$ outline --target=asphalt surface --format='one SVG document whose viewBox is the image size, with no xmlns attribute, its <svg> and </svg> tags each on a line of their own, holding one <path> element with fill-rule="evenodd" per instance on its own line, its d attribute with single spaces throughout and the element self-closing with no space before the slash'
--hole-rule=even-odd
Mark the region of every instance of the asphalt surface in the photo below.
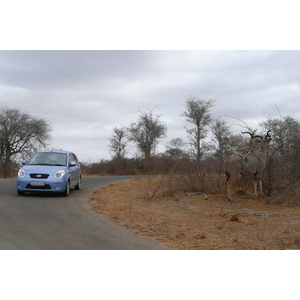
<svg viewBox="0 0 300 300">
<path fill-rule="evenodd" d="M 129 176 L 124 176 L 120 177 L 83 177 L 82 189 L 78 191 L 72 189 L 68 197 L 55 196 L 47 194 L 27 194 L 24 196 L 18 196 L 15 188 L 16 179 L 0 179 L 0 249 L 5 250 L 156 250 L 165 249 L 164 247 L 150 240 L 139 236 L 131 231 L 120 226 L 112 222 L 100 215 L 90 210 L 88 204 L 88 199 L 94 191 L 102 187 L 115 183 L 134 178 Z"/>
</svg>

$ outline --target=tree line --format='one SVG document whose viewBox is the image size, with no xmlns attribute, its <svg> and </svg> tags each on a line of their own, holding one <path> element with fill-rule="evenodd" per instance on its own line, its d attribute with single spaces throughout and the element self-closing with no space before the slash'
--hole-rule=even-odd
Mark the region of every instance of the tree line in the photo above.
<svg viewBox="0 0 300 300">
<path fill-rule="evenodd" d="M 160 140 L 166 137 L 167 133 L 167 126 L 161 119 L 161 115 L 154 115 L 153 110 L 149 110 L 146 112 L 141 112 L 137 122 L 133 122 L 127 127 L 114 127 L 109 147 L 113 159 L 122 159 L 126 158 L 128 142 L 135 142 L 139 155 L 148 161 L 154 156 L 156 155 L 156 147 Z M 211 109 L 215 103 L 214 99 L 204 100 L 191 96 L 186 101 L 186 108 L 182 115 L 192 126 L 188 127 L 188 126 L 185 127 L 188 139 L 188 143 L 185 143 L 181 137 L 171 140 L 167 146 L 166 154 L 184 156 L 186 155 L 195 157 L 199 162 L 206 151 L 205 149 L 206 145 L 202 141 L 207 137 L 208 129 L 212 122 L 212 118 Z M 189 144 L 189 153 L 185 150 Z"/>
<path fill-rule="evenodd" d="M 185 120 L 186 138 L 178 137 L 171 140 L 167 143 L 165 153 L 156 153 L 157 146 L 167 135 L 167 126 L 163 121 L 161 115 L 155 115 L 153 109 L 140 113 L 138 119 L 127 126 L 114 127 L 109 143 L 111 159 L 93 163 L 81 163 L 85 174 L 109 175 L 146 174 L 176 174 L 186 181 L 191 190 L 200 190 L 208 192 L 223 192 L 223 161 L 232 154 L 244 154 L 256 147 L 255 142 L 239 132 L 235 133 L 232 126 L 227 124 L 224 117 L 215 118 L 211 110 L 217 102 L 213 99 L 204 100 L 190 95 L 185 102 L 185 107 L 181 115 Z M 262 132 L 257 132 L 257 128 L 251 128 L 240 119 L 239 123 L 240 129 L 259 134 L 270 130 L 272 138 L 268 151 L 269 157 L 264 176 L 266 193 L 285 195 L 299 190 L 300 178 L 300 121 L 290 116 L 281 116 L 277 118 L 269 118 L 259 124 Z M 15 108 L 0 107 L 0 177 L 10 177 L 15 176 L 20 158 L 28 155 L 47 146 L 50 139 L 51 125 L 41 118 L 30 115 Z M 134 157 L 128 157 L 128 146 L 130 142 L 135 144 L 137 151 Z"/>
<path fill-rule="evenodd" d="M 146 112 L 141 112 L 137 122 L 133 122 L 128 126 L 114 127 L 109 146 L 112 160 L 123 160 L 127 158 L 129 142 L 134 142 L 138 151 L 135 156 L 146 161 L 156 157 L 186 158 L 194 160 L 199 164 L 201 161 L 212 158 L 220 162 L 233 153 L 244 153 L 249 147 L 249 140 L 240 134 L 234 134 L 231 128 L 222 117 L 215 118 L 212 113 L 212 109 L 216 102 L 214 99 L 204 100 L 191 96 L 185 101 L 185 109 L 180 116 L 185 118 L 186 124 L 184 127 L 186 134 L 186 138 L 178 137 L 171 140 L 166 144 L 166 151 L 163 153 L 156 153 L 156 148 L 160 140 L 166 137 L 167 133 L 167 126 L 161 119 L 161 115 L 154 115 L 153 110 L 149 110 Z M 249 131 L 254 131 L 241 120 L 239 120 L 242 124 L 243 129 Z M 209 141 L 206 139 L 210 137 Z"/>
</svg>

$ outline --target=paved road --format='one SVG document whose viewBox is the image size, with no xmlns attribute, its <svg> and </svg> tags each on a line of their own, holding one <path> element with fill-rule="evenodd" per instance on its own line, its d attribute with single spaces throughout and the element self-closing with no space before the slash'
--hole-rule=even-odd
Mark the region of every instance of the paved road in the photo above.
<svg viewBox="0 0 300 300">
<path fill-rule="evenodd" d="M 81 250 L 95 249 L 118 250 L 164 249 L 163 247 L 148 239 L 138 236 L 132 232 L 112 222 L 89 209 L 87 200 L 93 191 L 110 184 L 130 179 L 131 177 L 84 177 L 81 191 L 71 190 L 70 197 L 59 197 L 61 196 L 27 194 L 24 196 L 18 196 L 16 192 L 15 183 L 15 179 L 0 179 L 0 249 L 4 249 L 11 250 L 15 249 L 46 250 L 70 250 L 74 249 Z"/>
</svg>

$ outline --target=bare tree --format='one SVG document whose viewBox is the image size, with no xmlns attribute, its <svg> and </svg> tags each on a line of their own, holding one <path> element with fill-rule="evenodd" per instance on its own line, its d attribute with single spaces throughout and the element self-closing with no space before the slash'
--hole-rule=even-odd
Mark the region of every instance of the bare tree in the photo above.
<svg viewBox="0 0 300 300">
<path fill-rule="evenodd" d="M 111 155 L 112 153 L 113 158 L 121 159 L 125 158 L 126 152 L 127 154 L 126 147 L 128 142 L 127 135 L 128 137 L 128 132 L 126 128 L 124 127 L 119 128 L 115 127 L 113 130 L 113 134 L 110 140 L 110 146 L 109 144 L 110 150 Z"/>
<path fill-rule="evenodd" d="M 129 140 L 135 142 L 138 148 L 144 156 L 146 160 L 150 159 L 155 150 L 158 143 L 159 139 L 166 137 L 167 128 L 165 124 L 160 120 L 161 115 L 153 115 L 153 110 L 149 110 L 148 112 L 142 112 L 137 122 L 131 123 L 129 129 Z"/>
<path fill-rule="evenodd" d="M 4 178 L 10 176 L 10 170 L 14 157 L 18 154 L 23 154 L 35 151 L 40 147 L 45 147 L 50 136 L 51 127 L 46 121 L 40 118 L 32 116 L 27 113 L 21 112 L 19 109 L 2 107 L 0 110 L 0 164 L 1 164 Z"/>
<path fill-rule="evenodd" d="M 213 135 L 213 139 L 212 139 L 214 151 L 215 151 L 214 155 L 216 159 L 222 163 L 225 158 L 230 154 L 231 147 L 230 146 L 230 139 L 232 135 L 232 134 L 229 127 L 224 120 L 216 119 L 211 127 L 211 130 Z"/>
<path fill-rule="evenodd" d="M 175 138 L 171 140 L 166 144 L 167 151 L 166 149 L 166 154 L 171 157 L 178 159 L 182 158 L 187 157 L 187 154 L 184 149 L 185 147 L 185 143 L 182 138 Z"/>
<path fill-rule="evenodd" d="M 185 127 L 190 143 L 191 148 L 194 153 L 196 158 L 199 163 L 205 150 L 205 143 L 202 141 L 206 138 L 208 131 L 208 127 L 211 123 L 212 119 L 212 116 L 210 112 L 211 108 L 215 105 L 215 100 L 211 99 L 207 100 L 202 100 L 192 96 L 190 96 L 186 101 L 186 110 L 182 114 L 182 116 L 186 117 L 186 121 L 192 124 L 192 128 Z"/>
</svg>

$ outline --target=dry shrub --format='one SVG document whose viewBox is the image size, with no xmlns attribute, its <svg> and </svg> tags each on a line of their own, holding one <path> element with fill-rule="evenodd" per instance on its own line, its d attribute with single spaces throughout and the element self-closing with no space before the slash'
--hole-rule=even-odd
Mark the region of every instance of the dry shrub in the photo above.
<svg viewBox="0 0 300 300">
<path fill-rule="evenodd" d="M 224 193 L 224 184 L 225 180 L 224 175 L 218 168 L 209 161 L 205 161 L 198 163 L 194 160 L 186 160 L 182 163 L 176 168 L 176 173 L 180 176 L 182 180 L 185 184 L 187 191 L 195 192 L 212 193 Z"/>
<path fill-rule="evenodd" d="M 300 201 L 298 196 L 293 194 L 284 194 L 286 195 L 278 194 L 274 194 L 276 195 L 272 195 L 272 197 L 268 197 L 267 202 L 267 204 L 282 207 L 296 207 L 300 206 Z"/>
<path fill-rule="evenodd" d="M 171 197 L 175 196 L 177 192 L 182 191 L 184 189 L 180 178 L 181 177 L 168 175 L 154 176 L 148 175 L 150 176 L 146 176 L 138 178 L 137 183 L 139 187 L 140 190 L 146 199 L 153 199 L 155 196 L 160 197 Z"/>
<path fill-rule="evenodd" d="M 181 175 L 172 175 L 150 176 L 140 177 L 138 183 L 139 187 L 143 194 L 145 198 L 149 199 L 153 199 L 155 197 L 176 197 L 180 194 L 188 192 L 196 192 L 213 194 L 218 193 L 218 185 L 221 185 L 221 182 L 224 182 L 224 176 L 217 174 L 214 176 L 207 176 L 201 177 L 197 174 L 187 176 Z"/>
</svg>

